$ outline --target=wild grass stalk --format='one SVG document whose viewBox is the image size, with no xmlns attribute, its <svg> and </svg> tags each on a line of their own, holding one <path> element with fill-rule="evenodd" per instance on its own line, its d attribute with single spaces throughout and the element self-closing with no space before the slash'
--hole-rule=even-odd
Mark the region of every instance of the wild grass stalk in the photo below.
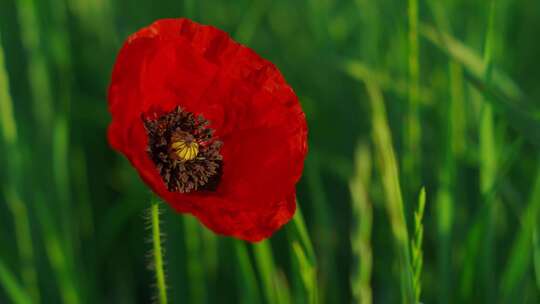
<svg viewBox="0 0 540 304">
<path fill-rule="evenodd" d="M 309 263 L 316 267 L 317 262 L 314 249 L 312 242 L 308 233 L 307 227 L 305 223 L 304 217 L 299 204 L 297 203 L 297 208 L 296 213 L 292 220 L 292 225 L 291 225 L 295 238 L 298 240 L 305 251 L 309 260 Z"/>
<path fill-rule="evenodd" d="M 275 277 L 274 282 L 277 291 L 276 295 L 277 303 L 289 304 L 293 304 L 293 303 L 287 278 L 285 272 L 282 270 L 278 270 Z"/>
<path fill-rule="evenodd" d="M 234 242 L 234 246 L 236 258 L 238 262 L 239 271 L 237 280 L 239 283 L 238 293 L 240 297 L 240 302 L 243 304 L 260 304 L 262 300 L 260 294 L 260 290 L 258 286 L 258 283 L 253 266 L 251 262 L 247 248 L 244 242 L 237 240 Z"/>
<path fill-rule="evenodd" d="M 4 144 L 6 149 L 15 145 L 18 139 L 16 122 L 13 109 L 13 103 L 12 98 L 10 93 L 9 82 L 9 78 L 5 63 L 4 50 L 0 39 L 0 121 L 2 129 L 2 136 Z"/>
<path fill-rule="evenodd" d="M 33 303 L 32 300 L 28 294 L 23 288 L 17 280 L 15 276 L 6 266 L 3 260 L 0 258 L 0 286 L 2 286 L 4 290 L 14 304 L 29 304 Z"/>
<path fill-rule="evenodd" d="M 371 279 L 373 264 L 373 251 L 371 243 L 371 239 L 373 220 L 373 214 L 372 205 L 369 199 L 368 190 L 371 186 L 371 154 L 367 145 L 357 145 L 354 161 L 355 172 L 353 177 L 349 183 L 349 188 L 352 199 L 352 216 L 351 243 L 353 258 L 355 262 L 352 271 L 350 279 L 353 299 L 355 303 L 362 304 L 371 304 L 373 299 L 371 284 Z"/>
<path fill-rule="evenodd" d="M 87 161 L 86 152 L 79 146 L 73 153 L 73 172 L 74 182 L 75 180 L 74 187 L 78 194 L 77 199 L 79 208 L 77 213 L 80 220 L 80 235 L 95 242 L 95 233 L 94 212 L 89 187 Z"/>
<path fill-rule="evenodd" d="M 438 244 L 437 252 L 439 285 L 438 283 L 439 304 L 452 303 L 452 276 L 451 267 L 452 243 L 455 218 L 456 201 L 455 197 L 457 160 L 464 152 L 466 135 L 465 131 L 466 117 L 464 109 L 464 92 L 463 69 L 456 60 L 450 58 L 448 63 L 449 99 L 441 104 L 444 115 L 444 122 L 443 131 L 446 139 L 444 143 L 443 160 L 438 176 L 439 186 L 436 195 L 437 240 Z M 434 0 L 428 2 L 438 28 L 440 32 L 452 33 L 452 29 L 444 2 Z"/>
<path fill-rule="evenodd" d="M 502 298 L 504 303 L 511 303 L 520 291 L 523 292 L 523 286 L 520 284 L 523 280 L 525 275 L 531 266 L 535 267 L 534 255 L 536 254 L 534 236 L 540 213 L 540 161 L 537 166 L 536 174 L 536 178 L 533 185 L 527 205 L 520 217 L 520 227 L 511 247 L 509 257 L 503 270 L 500 282 L 500 287 Z"/>
<path fill-rule="evenodd" d="M 479 136 L 480 168 L 480 189 L 485 204 L 497 204 L 497 201 L 488 201 L 488 194 L 495 181 L 497 175 L 498 157 L 497 153 L 498 149 L 495 139 L 494 120 L 493 110 L 491 104 L 480 99 L 482 107 L 480 115 Z M 482 270 L 486 301 L 494 303 L 496 286 L 495 279 L 495 260 L 496 252 L 494 231 L 495 227 L 496 213 L 497 210 L 496 205 L 487 209 L 485 232 L 483 239 Z M 489 17 L 485 41 L 483 58 L 484 64 L 484 81 L 490 84 L 492 75 L 492 56 L 493 52 L 495 31 L 494 27 L 495 11 L 495 0 L 490 1 Z"/>
<path fill-rule="evenodd" d="M 273 303 L 277 303 L 278 293 L 275 282 L 277 273 L 271 247 L 269 241 L 264 241 L 253 245 L 253 249 L 255 260 L 256 266 L 258 270 L 260 281 L 261 279 L 263 293 L 267 304 Z"/>
<path fill-rule="evenodd" d="M 424 216 L 424 212 L 426 200 L 426 193 L 425 188 L 422 188 L 419 195 L 418 204 L 417 209 L 414 215 L 414 238 L 411 242 L 411 253 L 412 257 L 411 266 L 413 273 L 413 287 L 415 295 L 415 303 L 420 303 L 420 299 L 422 287 L 421 277 L 423 265 L 423 255 L 422 246 L 424 234 L 424 229 L 422 221 Z"/>
<path fill-rule="evenodd" d="M 196 5 L 197 1 L 195 0 L 184 0 L 184 7 L 183 7 L 185 14 L 186 17 L 191 18 L 197 18 L 196 14 L 197 12 Z"/>
<path fill-rule="evenodd" d="M 540 290 L 540 249 L 539 230 L 537 225 L 539 221 L 535 220 L 537 221 L 534 221 L 533 236 L 533 261 L 534 277 L 537 289 L 538 290 Z"/>
<path fill-rule="evenodd" d="M 32 239 L 28 210 L 25 204 L 21 199 L 17 191 L 12 187 L 7 187 L 5 195 L 7 204 L 11 212 L 15 226 L 15 233 L 20 259 L 20 270 L 26 292 L 31 298 L 33 303 L 40 303 L 40 295 L 37 272 L 35 265 L 34 247 Z"/>
<path fill-rule="evenodd" d="M 4 167 L 9 177 L 8 181 L 4 184 L 4 197 L 11 212 L 15 228 L 15 233 L 21 266 L 21 272 L 25 289 L 33 303 L 40 303 L 40 296 L 31 230 L 30 222 L 27 205 L 22 199 L 20 193 L 22 179 L 21 164 L 21 159 L 18 147 L 18 137 L 17 126 L 13 108 L 13 103 L 10 92 L 8 73 L 5 64 L 4 49 L 0 40 L 0 126 L 2 133 L 3 151 L 5 152 L 4 163 Z"/>
<path fill-rule="evenodd" d="M 71 263 L 72 259 L 67 257 L 65 245 L 61 240 L 57 225 L 52 219 L 53 219 L 41 193 L 36 192 L 34 205 L 36 209 L 36 215 L 37 215 L 48 260 L 54 273 L 59 290 L 61 299 L 64 304 L 77 304 L 82 303 L 81 296 L 81 292 L 78 286 L 79 283 L 74 275 L 73 266 Z"/>
<path fill-rule="evenodd" d="M 391 132 L 387 120 L 383 96 L 379 88 L 369 80 L 365 83 L 369 97 L 371 109 L 372 137 L 374 144 L 376 157 L 386 200 L 385 205 L 387 210 L 396 247 L 398 257 L 401 287 L 402 297 L 402 302 L 406 304 L 410 304 L 414 303 L 413 276 L 410 265 L 409 237 L 406 223 L 404 206 L 399 179 L 398 165 L 396 159 L 392 142 Z"/>
<path fill-rule="evenodd" d="M 301 279 L 303 287 L 302 289 L 305 290 L 306 296 L 302 298 L 304 302 L 315 304 L 319 302 L 318 290 L 317 265 L 315 254 L 311 240 L 310 240 L 300 207 L 298 205 L 296 213 L 289 228 L 289 237 L 291 245 L 291 250 L 293 258 L 294 271 Z"/>
<path fill-rule="evenodd" d="M 255 260 L 255 264 L 258 271 L 264 297 L 267 304 L 276 303 L 291 303 L 291 298 L 290 291 L 284 273 L 279 270 L 276 266 L 271 246 L 269 241 L 265 240 L 252 246 Z"/>
<path fill-rule="evenodd" d="M 317 276 L 316 267 L 314 267 L 308 258 L 304 249 L 297 240 L 291 242 L 292 250 L 293 254 L 296 260 L 298 269 L 305 289 L 307 294 L 307 303 L 314 304 L 318 304 L 317 287 Z"/>
<path fill-rule="evenodd" d="M 67 0 L 49 0 L 50 12 L 48 16 L 47 30 L 42 32 L 54 38 L 54 40 L 47 55 L 51 73 L 56 80 L 56 84 L 50 83 L 56 103 L 52 131 L 52 157 L 53 173 L 56 189 L 56 195 L 53 199 L 59 203 L 58 209 L 58 216 L 60 217 L 61 231 L 67 252 L 67 256 L 70 260 L 75 272 L 73 276 L 81 279 L 80 272 L 75 270 L 81 270 L 82 265 L 78 263 L 77 258 L 81 249 L 80 239 L 75 236 L 75 232 L 79 230 L 79 221 L 73 221 L 74 205 L 72 199 L 72 184 L 71 167 L 72 159 L 70 139 L 72 91 L 72 62 L 71 45 L 69 32 Z M 87 287 L 84 283 L 82 287 Z"/>
<path fill-rule="evenodd" d="M 360 81 L 364 81 L 365 79 L 369 79 L 382 89 L 382 90 L 394 93 L 403 98 L 408 98 L 409 86 L 409 81 L 405 78 L 401 78 L 386 71 L 381 69 L 376 69 L 362 61 L 351 59 L 343 62 L 343 69 L 352 77 Z M 432 102 L 434 93 L 432 88 L 424 86 L 419 86 L 418 90 L 418 102 L 422 104 L 428 104 Z"/>
<path fill-rule="evenodd" d="M 116 40 L 116 33 L 114 30 L 114 23 L 112 9 L 112 3 L 107 1 L 83 0 L 67 0 L 70 12 L 75 16 L 77 21 L 81 23 L 81 26 L 86 33 L 91 33 L 97 36 L 101 45 L 109 45 Z"/>
<path fill-rule="evenodd" d="M 202 252 L 203 250 L 202 262 L 204 266 L 206 274 L 206 280 L 208 284 L 209 288 L 216 288 L 212 284 L 216 282 L 218 267 L 219 250 L 220 238 L 215 233 L 199 224 L 199 228 L 201 236 L 202 244 Z"/>
<path fill-rule="evenodd" d="M 56 40 L 50 53 L 46 52 L 42 38 L 44 33 L 39 16 L 43 9 L 48 8 L 33 0 L 17 1 L 16 6 L 21 32 L 21 37 L 27 60 L 27 74 L 30 87 L 30 94 L 33 101 L 32 106 L 35 120 L 32 151 L 33 157 L 33 163 L 39 165 L 39 169 L 33 171 L 32 178 L 37 183 L 33 185 L 34 191 L 48 194 L 39 198 L 41 205 L 44 199 L 48 202 L 58 202 L 55 214 L 46 212 L 36 210 L 41 223 L 62 222 L 60 229 L 52 229 L 47 226 L 48 232 L 41 228 L 47 252 L 53 271 L 57 271 L 56 276 L 59 280 L 60 290 L 64 301 L 71 303 L 79 303 L 78 289 L 74 287 L 76 279 L 74 257 L 72 242 L 74 238 L 71 235 L 73 228 L 70 224 L 72 217 L 68 204 L 69 200 L 68 169 L 67 136 L 64 131 L 68 130 L 63 120 L 55 121 L 55 116 L 53 99 L 52 74 L 47 58 L 49 54 L 59 60 L 58 54 L 66 50 L 65 36 L 54 35 Z M 51 171 L 56 183 L 56 195 L 43 181 L 49 180 Z M 62 79 L 62 87 L 70 84 Z M 55 233 L 61 233 L 62 237 L 58 237 Z M 65 97 L 62 104 L 67 104 Z M 52 10 L 58 15 L 58 11 Z"/>
<path fill-rule="evenodd" d="M 71 191 L 69 165 L 71 157 L 69 150 L 70 145 L 69 140 L 69 126 L 66 118 L 63 114 L 55 117 L 53 129 L 52 154 L 53 174 L 57 195 L 57 199 L 60 204 L 59 214 L 61 225 L 61 231 L 63 235 L 63 240 L 66 244 L 66 250 L 73 251 L 74 242 L 73 232 L 71 231 L 76 225 L 72 220 L 71 195 Z M 70 253 L 70 259 L 72 256 Z"/>
<path fill-rule="evenodd" d="M 167 304 L 167 287 L 165 279 L 164 257 L 164 253 L 162 247 L 162 234 L 160 226 L 161 225 L 159 217 L 160 212 L 159 207 L 159 200 L 152 195 L 152 199 L 150 213 L 150 217 L 152 233 L 152 251 L 153 265 L 155 273 L 155 277 L 157 292 L 157 298 L 159 304 Z"/>
<path fill-rule="evenodd" d="M 249 10 L 245 15 L 243 19 L 238 25 L 235 33 L 234 38 L 241 43 L 248 44 L 252 39 L 255 34 L 258 27 L 263 18 L 268 11 L 270 5 L 273 1 L 263 0 L 261 1 L 253 1 Z"/>
<path fill-rule="evenodd" d="M 328 301 L 337 302 L 341 302 L 340 299 L 343 295 L 339 294 L 339 287 L 336 281 L 331 278 L 337 277 L 335 247 L 336 224 L 332 216 L 333 210 L 329 208 L 330 204 L 322 178 L 321 160 L 322 156 L 311 153 L 306 161 L 306 166 L 304 174 L 306 181 L 310 200 L 313 207 L 313 212 L 312 221 L 316 224 L 314 234 L 314 250 L 317 251 L 319 274 L 319 297 L 322 302 Z"/>
<path fill-rule="evenodd" d="M 45 53 L 40 41 L 40 27 L 38 15 L 39 11 L 35 0 L 22 0 L 17 2 L 17 10 L 21 31 L 21 37 L 26 53 L 28 60 L 28 78 L 30 86 L 30 92 L 32 96 L 34 115 L 38 126 L 36 129 L 40 136 L 36 136 L 43 142 L 50 142 L 50 130 L 52 129 L 53 113 L 53 99 L 50 85 L 51 81 Z"/>
<path fill-rule="evenodd" d="M 415 187 L 415 183 L 417 183 L 419 178 L 418 165 L 418 160 L 421 159 L 421 126 L 419 109 L 420 107 L 419 100 L 420 74 L 419 51 L 418 26 L 418 13 L 419 9 L 418 0 L 408 0 L 408 73 L 409 77 L 408 94 L 408 111 L 404 130 L 406 131 L 404 138 L 406 139 L 403 161 L 404 174 L 409 178 L 411 186 Z"/>
<path fill-rule="evenodd" d="M 184 224 L 185 245 L 187 258 L 187 271 L 189 282 L 188 281 L 189 289 L 189 295 L 190 303 L 204 303 L 207 298 L 207 293 L 205 292 L 206 280 L 205 268 L 203 264 L 204 260 L 203 261 L 204 254 L 202 250 L 201 231 L 200 223 L 193 217 L 187 216 L 183 218 Z"/>
</svg>

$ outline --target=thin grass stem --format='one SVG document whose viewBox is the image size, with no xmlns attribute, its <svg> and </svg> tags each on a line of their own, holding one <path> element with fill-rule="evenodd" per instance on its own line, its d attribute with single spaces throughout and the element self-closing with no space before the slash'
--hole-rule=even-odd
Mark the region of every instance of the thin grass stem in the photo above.
<svg viewBox="0 0 540 304">
<path fill-rule="evenodd" d="M 417 160 L 422 157 L 418 154 L 422 151 L 420 146 L 421 138 L 421 130 L 419 112 L 420 80 L 419 48 L 418 33 L 418 0 L 408 0 L 408 66 L 409 80 L 408 93 L 409 107 L 408 111 L 405 131 L 406 149 L 403 161 L 403 166 L 405 170 L 405 175 L 411 179 L 411 185 L 414 185 L 418 180 L 417 165 Z"/>
<path fill-rule="evenodd" d="M 0 286 L 2 286 L 4 290 L 12 302 L 16 304 L 28 304 L 33 303 L 28 295 L 21 286 L 13 274 L 6 266 L 3 260 L 0 259 Z"/>
<path fill-rule="evenodd" d="M 399 178 L 398 167 L 392 142 L 392 138 L 390 128 L 387 121 L 383 96 L 378 86 L 368 80 L 366 86 L 370 100 L 372 115 L 372 133 L 375 149 L 375 153 L 377 158 L 386 200 L 386 206 L 396 246 L 400 270 L 400 277 L 402 296 L 402 302 L 406 304 L 410 304 L 414 303 L 413 279 L 410 264 L 409 238 L 402 195 Z"/>
<path fill-rule="evenodd" d="M 495 181 L 497 176 L 498 156 L 498 148 L 496 144 L 494 115 L 491 103 L 487 102 L 482 95 L 478 94 L 478 99 L 481 103 L 479 138 L 480 146 L 480 189 L 485 204 L 496 204 L 497 202 L 490 199 L 488 194 Z M 497 207 L 492 205 L 485 217 L 485 234 L 483 238 L 482 267 L 482 271 L 486 301 L 490 302 L 494 302 L 495 276 L 494 268 L 495 264 L 495 238 L 494 231 Z M 492 63 L 494 40 L 495 0 L 490 1 L 489 19 L 487 26 L 487 31 L 484 45 L 483 64 L 484 62 L 483 80 L 487 83 L 491 83 L 492 73 Z"/>
<path fill-rule="evenodd" d="M 5 168 L 10 177 L 6 183 L 4 196 L 7 202 L 8 207 L 12 213 L 15 226 L 15 235 L 21 263 L 21 270 L 24 286 L 34 303 L 40 303 L 40 296 L 37 273 L 35 262 L 30 222 L 27 206 L 21 197 L 20 193 L 21 171 L 21 159 L 18 147 L 18 136 L 17 125 L 13 109 L 13 101 L 10 93 L 8 72 L 5 65 L 4 50 L 0 41 L 0 126 L 5 155 Z"/>
<path fill-rule="evenodd" d="M 373 252 L 371 243 L 371 239 L 373 220 L 373 208 L 368 196 L 367 188 L 370 189 L 371 179 L 371 155 L 367 145 L 358 145 L 355 155 L 355 174 L 349 183 L 349 187 L 352 199 L 352 217 L 351 242 L 352 252 L 357 265 L 353 269 L 351 276 L 351 287 L 355 303 L 364 304 L 372 304 L 372 297 L 371 279 L 373 264 Z"/>
<path fill-rule="evenodd" d="M 414 238 L 411 243 L 412 260 L 413 282 L 413 286 L 415 294 L 415 303 L 420 303 L 420 298 L 422 287 L 421 281 L 421 277 L 423 265 L 423 255 L 422 246 L 424 234 L 424 230 L 422 220 L 423 220 L 426 200 L 426 193 L 425 188 L 422 188 L 420 192 L 418 202 L 418 206 L 414 216 L 414 225 L 415 229 Z"/>
</svg>

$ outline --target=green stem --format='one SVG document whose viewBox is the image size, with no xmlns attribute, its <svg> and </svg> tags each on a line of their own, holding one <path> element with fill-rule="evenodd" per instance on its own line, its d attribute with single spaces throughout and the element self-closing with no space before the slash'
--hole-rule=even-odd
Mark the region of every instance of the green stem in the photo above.
<svg viewBox="0 0 540 304">
<path fill-rule="evenodd" d="M 418 29 L 418 0 L 408 0 L 408 48 L 409 91 L 408 98 L 409 106 L 405 130 L 406 134 L 406 150 L 403 161 L 404 170 L 405 176 L 412 179 L 412 185 L 416 187 L 419 180 L 417 159 L 420 159 L 419 154 L 421 151 L 421 126 L 419 111 L 419 82 L 420 75 Z"/>
<path fill-rule="evenodd" d="M 159 207 L 157 199 L 152 199 L 151 212 L 152 237 L 153 247 L 153 253 L 155 269 L 156 281 L 158 292 L 158 298 L 160 304 L 167 304 L 167 298 L 165 278 L 164 269 L 163 258 L 163 254 L 161 244 L 161 236 L 159 218 Z"/>
<path fill-rule="evenodd" d="M 409 243 L 410 241 L 408 233 L 403 199 L 400 184 L 398 166 L 392 142 L 391 133 L 387 118 L 383 95 L 379 87 L 372 80 L 368 79 L 365 82 L 371 105 L 372 119 L 372 136 L 382 180 L 382 185 L 384 190 L 386 202 L 386 207 L 397 250 L 400 268 L 400 273 L 402 296 L 402 304 L 411 304 L 415 303 L 412 274 Z"/>
<path fill-rule="evenodd" d="M 7 296 L 11 299 L 12 303 L 19 304 L 26 304 L 33 303 L 29 296 L 22 287 L 17 280 L 14 274 L 9 271 L 2 259 L 0 259 L 0 286 L 2 286 Z"/>
</svg>

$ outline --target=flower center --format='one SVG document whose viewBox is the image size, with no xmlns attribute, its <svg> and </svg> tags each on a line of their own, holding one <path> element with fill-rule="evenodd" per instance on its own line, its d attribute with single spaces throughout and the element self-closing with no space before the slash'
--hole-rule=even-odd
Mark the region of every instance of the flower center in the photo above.
<svg viewBox="0 0 540 304">
<path fill-rule="evenodd" d="M 192 160 L 196 158 L 199 152 L 199 144 L 195 140 L 189 133 L 183 132 L 176 132 L 172 135 L 170 149 L 171 147 L 172 157 L 178 160 L 183 162 Z"/>
<path fill-rule="evenodd" d="M 213 130 L 208 127 L 209 123 L 201 114 L 197 118 L 193 113 L 185 111 L 178 107 L 170 112 L 158 117 L 142 117 L 148 138 L 148 153 L 155 165 L 169 191 L 174 192 L 188 193 L 194 191 L 215 191 L 221 177 L 222 158 L 219 152 L 222 145 L 221 141 L 214 139 Z"/>
</svg>

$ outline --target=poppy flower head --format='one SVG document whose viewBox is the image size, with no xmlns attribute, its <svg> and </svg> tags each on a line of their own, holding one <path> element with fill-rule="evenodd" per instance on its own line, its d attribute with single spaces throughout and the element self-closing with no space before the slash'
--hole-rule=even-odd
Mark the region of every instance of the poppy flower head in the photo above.
<svg viewBox="0 0 540 304">
<path fill-rule="evenodd" d="M 222 157 L 219 152 L 223 143 L 213 137 L 214 131 L 208 127 L 209 122 L 201 115 L 197 117 L 192 113 L 184 111 L 178 106 L 171 112 L 156 118 L 142 118 L 148 138 L 148 153 L 169 191 L 173 192 L 188 193 L 192 191 L 215 190 L 221 176 Z"/>
<path fill-rule="evenodd" d="M 268 237 L 293 217 L 295 210 L 295 186 L 301 175 L 307 148 L 307 128 L 304 114 L 296 96 L 277 68 L 250 49 L 234 41 L 224 32 L 213 27 L 199 24 L 187 19 L 162 19 L 130 36 L 120 51 L 113 70 L 108 99 L 112 120 L 107 134 L 112 147 L 125 155 L 147 185 L 178 212 L 193 214 L 204 224 L 217 233 L 257 242 Z"/>
</svg>

